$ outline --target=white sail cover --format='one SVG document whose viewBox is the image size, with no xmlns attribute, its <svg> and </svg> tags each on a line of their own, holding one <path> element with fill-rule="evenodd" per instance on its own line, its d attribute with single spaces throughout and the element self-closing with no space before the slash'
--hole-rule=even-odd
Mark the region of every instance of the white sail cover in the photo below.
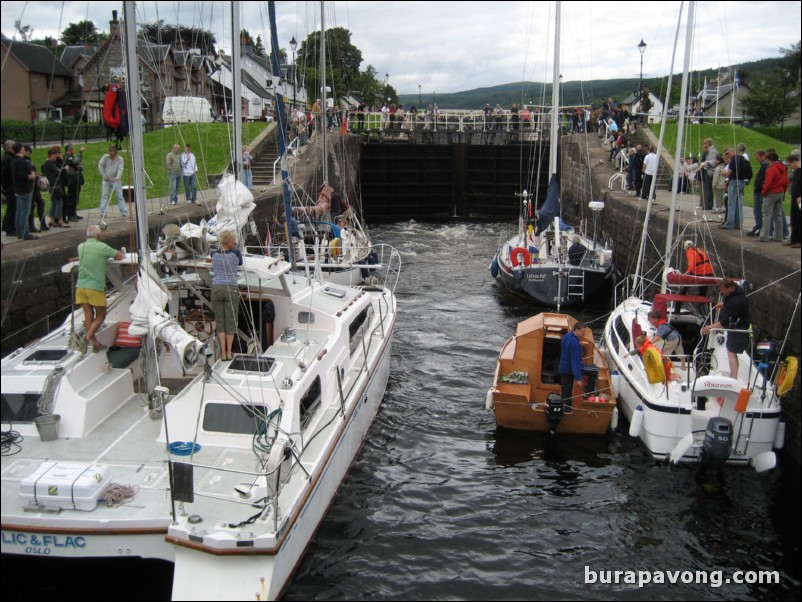
<svg viewBox="0 0 802 602">
<path fill-rule="evenodd" d="M 229 230 L 238 233 L 247 222 L 249 216 L 256 206 L 254 200 L 253 195 L 242 182 L 236 180 L 232 174 L 225 174 L 218 185 L 220 195 L 217 205 L 217 213 L 207 224 L 210 236 L 215 240 L 222 231 Z"/>
<path fill-rule="evenodd" d="M 204 343 L 187 333 L 164 309 L 169 301 L 170 295 L 150 265 L 140 269 L 137 285 L 137 295 L 129 310 L 132 322 L 128 332 L 133 335 L 152 335 L 159 338 L 176 349 L 184 367 L 188 368 L 195 364 Z"/>
</svg>

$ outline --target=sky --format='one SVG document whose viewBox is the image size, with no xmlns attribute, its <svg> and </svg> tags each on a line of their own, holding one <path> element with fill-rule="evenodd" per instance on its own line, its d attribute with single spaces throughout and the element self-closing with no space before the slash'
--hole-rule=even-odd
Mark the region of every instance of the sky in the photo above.
<svg viewBox="0 0 802 602">
<path fill-rule="evenodd" d="M 401 94 L 457 92 L 521 81 L 552 81 L 554 2 L 352 2 L 326 2 L 326 27 L 345 27 L 352 32 L 351 42 L 363 53 L 363 71 L 369 64 Z M 642 39 L 646 44 L 642 68 L 644 77 L 662 77 L 669 73 L 681 2 L 640 2 L 562 2 L 561 71 L 565 82 L 639 77 L 642 59 L 637 47 Z M 691 69 L 709 69 L 780 55 L 779 47 L 788 48 L 802 39 L 802 2 L 709 2 L 697 2 L 690 65 Z M 56 36 L 67 24 L 87 19 L 106 32 L 114 9 L 122 16 L 122 2 L 91 1 L 41 2 L 2 1 L 2 33 L 13 38 L 15 20 L 34 26 L 33 37 Z M 162 19 L 167 23 L 206 29 L 215 33 L 220 48 L 231 51 L 229 2 L 170 2 L 137 2 L 138 21 L 150 22 Z M 279 44 L 291 58 L 289 40 L 294 36 L 299 43 L 320 26 L 320 2 L 276 2 Z M 269 29 L 266 2 L 242 2 L 242 26 L 255 38 L 259 34 L 269 50 Z M 674 71 L 681 73 L 685 41 L 685 25 L 688 8 L 686 2 Z"/>
</svg>

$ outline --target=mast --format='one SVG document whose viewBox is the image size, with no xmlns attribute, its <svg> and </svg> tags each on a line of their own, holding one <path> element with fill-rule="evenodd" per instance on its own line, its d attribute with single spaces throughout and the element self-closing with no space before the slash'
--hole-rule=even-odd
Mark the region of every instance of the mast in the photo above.
<svg viewBox="0 0 802 602">
<path fill-rule="evenodd" d="M 559 119 L 559 96 L 560 92 L 559 83 L 560 61 L 560 40 L 561 18 L 561 1 L 556 1 L 555 26 L 555 41 L 553 73 L 552 100 L 552 120 L 550 132 L 550 156 L 549 160 L 550 176 L 554 176 L 557 171 L 558 151 Z"/>
<path fill-rule="evenodd" d="M 674 159 L 675 171 L 683 151 L 682 144 L 684 135 L 690 60 L 690 51 L 692 44 L 694 25 L 695 1 L 690 1 L 689 5 L 686 36 L 686 48 L 684 60 L 679 113 L 679 120 L 677 134 L 677 146 Z M 671 257 L 671 252 L 673 244 L 673 230 L 677 205 L 678 179 L 675 174 L 672 184 L 672 192 L 665 251 L 664 270 L 668 268 Z M 661 293 L 666 293 L 665 279 L 661 279 Z"/>
<path fill-rule="evenodd" d="M 237 180 L 242 181 L 242 116 L 241 51 L 240 22 L 240 1 L 232 1 L 232 20 L 231 24 L 232 36 L 232 74 L 233 78 L 232 89 L 234 148 L 232 159 L 233 171 Z"/>
<path fill-rule="evenodd" d="M 321 19 L 320 52 L 321 80 L 321 90 L 322 108 L 321 127 L 323 150 L 323 182 L 328 184 L 327 137 L 326 139 L 327 127 L 327 103 L 326 80 L 326 64 L 325 41 L 325 2 L 320 1 Z"/>
<path fill-rule="evenodd" d="M 126 84 L 129 126 L 129 135 L 134 186 L 137 237 L 140 267 L 146 268 L 149 261 L 148 244 L 148 223 L 144 163 L 143 131 L 140 116 L 141 112 L 140 89 L 137 47 L 135 1 L 125 1 L 123 7 L 123 43 L 125 51 L 126 79 Z"/>
<path fill-rule="evenodd" d="M 288 157 L 285 138 L 287 125 L 283 95 L 278 92 L 275 96 L 277 107 L 277 113 L 276 117 L 278 124 L 277 130 L 279 149 L 281 160 L 280 164 L 282 180 L 284 207 L 286 219 L 285 231 L 291 263 L 295 266 L 295 249 L 288 231 L 289 218 L 292 214 L 291 197 L 289 186 Z M 272 73 L 275 81 L 279 81 L 280 76 L 279 55 L 279 50 L 275 12 L 275 0 L 269 0 L 268 7 L 271 36 L 271 61 Z"/>
<path fill-rule="evenodd" d="M 656 186 L 656 177 L 654 177 L 648 194 L 648 198 L 637 261 L 635 272 L 634 284 L 636 288 L 640 288 L 639 296 L 643 299 L 645 291 L 644 281 L 641 268 L 644 260 L 645 248 L 648 232 L 649 219 L 653 203 L 652 199 Z M 681 25 L 684 2 L 681 2 L 676 30 L 668 81 L 666 97 L 661 122 L 661 126 L 657 148 L 657 163 L 655 176 L 659 167 L 660 150 L 663 145 L 667 115 L 669 109 L 670 93 L 673 77 L 674 65 L 679 34 Z"/>
</svg>

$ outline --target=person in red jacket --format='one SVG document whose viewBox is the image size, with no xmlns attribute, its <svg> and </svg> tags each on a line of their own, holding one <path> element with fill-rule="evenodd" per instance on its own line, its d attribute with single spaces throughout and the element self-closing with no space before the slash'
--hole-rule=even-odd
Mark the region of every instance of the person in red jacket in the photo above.
<svg viewBox="0 0 802 602">
<path fill-rule="evenodd" d="M 766 154 L 768 164 L 762 189 L 763 202 L 762 213 L 763 218 L 759 238 L 759 242 L 770 242 L 769 233 L 773 221 L 775 241 L 782 242 L 782 207 L 785 193 L 788 187 L 788 180 L 786 167 L 780 161 L 776 152 L 771 151 Z"/>
<path fill-rule="evenodd" d="M 684 246 L 688 267 L 686 274 L 698 276 L 713 276 L 714 274 L 712 265 L 708 256 L 705 251 L 696 247 L 692 241 L 688 240 L 684 242 Z"/>
</svg>

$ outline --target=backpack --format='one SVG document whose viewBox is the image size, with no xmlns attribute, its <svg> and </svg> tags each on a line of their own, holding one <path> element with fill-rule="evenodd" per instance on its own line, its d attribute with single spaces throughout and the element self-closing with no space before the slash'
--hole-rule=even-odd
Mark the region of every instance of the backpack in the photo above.
<svg viewBox="0 0 802 602">
<path fill-rule="evenodd" d="M 739 171 L 738 175 L 738 179 L 745 180 L 751 180 L 753 176 L 752 166 L 748 160 L 742 156 L 740 158 L 739 164 L 737 167 Z"/>
</svg>

